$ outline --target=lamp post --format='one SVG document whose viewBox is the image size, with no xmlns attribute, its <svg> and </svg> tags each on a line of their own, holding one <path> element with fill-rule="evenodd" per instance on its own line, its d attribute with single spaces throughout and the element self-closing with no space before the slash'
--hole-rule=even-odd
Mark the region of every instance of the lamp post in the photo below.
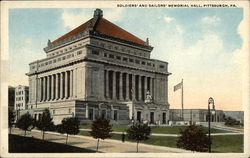
<svg viewBox="0 0 250 158">
<path fill-rule="evenodd" d="M 208 134 L 209 138 L 209 153 L 211 153 L 211 143 L 212 145 L 211 141 L 211 137 L 210 134 L 211 136 L 210 125 L 211 118 L 210 120 L 211 116 L 211 112 L 212 112 L 212 116 L 215 112 L 214 106 L 215 108 L 214 104 L 214 100 L 211 96 L 208 100 L 208 126 L 209 130 L 208 128 L 209 132 L 209 136 Z M 210 113 L 210 105 L 212 105 L 212 109 Z"/>
</svg>

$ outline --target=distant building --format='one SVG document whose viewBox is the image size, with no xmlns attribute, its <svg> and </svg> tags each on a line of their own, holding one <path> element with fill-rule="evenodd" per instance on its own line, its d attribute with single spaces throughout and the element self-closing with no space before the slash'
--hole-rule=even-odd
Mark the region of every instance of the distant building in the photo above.
<svg viewBox="0 0 250 158">
<path fill-rule="evenodd" d="M 8 106 L 12 111 L 14 109 L 15 101 L 15 88 L 16 87 L 8 86 Z"/>
<path fill-rule="evenodd" d="M 206 109 L 184 109 L 183 112 L 183 116 L 184 118 L 182 120 L 181 113 L 182 115 L 182 110 L 180 109 L 170 109 L 170 120 L 174 122 L 179 121 L 184 121 L 189 122 L 187 121 L 198 122 L 208 122 L 208 110 Z M 211 122 L 222 122 L 224 121 L 224 117 L 223 114 L 224 114 L 222 110 L 216 110 L 215 115 L 211 115 Z"/>
<path fill-rule="evenodd" d="M 237 120 L 238 122 L 239 120 L 241 124 L 242 123 L 244 122 L 244 112 L 242 111 L 224 111 L 225 116 L 226 118 L 230 117 Z"/>
<path fill-rule="evenodd" d="M 24 86 L 20 85 L 16 87 L 15 90 L 15 100 L 14 109 L 17 113 L 17 120 L 20 116 L 20 112 L 24 110 L 28 109 L 29 92 L 29 88 L 28 86 Z"/>
</svg>

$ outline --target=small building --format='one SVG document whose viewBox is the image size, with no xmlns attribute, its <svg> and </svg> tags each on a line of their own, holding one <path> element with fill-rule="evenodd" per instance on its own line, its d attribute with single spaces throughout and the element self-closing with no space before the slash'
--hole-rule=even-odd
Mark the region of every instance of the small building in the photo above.
<svg viewBox="0 0 250 158">
<path fill-rule="evenodd" d="M 195 123 L 204 122 L 208 122 L 208 110 L 206 109 L 183 109 L 183 118 L 181 117 L 182 115 L 182 109 L 170 109 L 170 119 L 173 123 L 176 122 L 180 121 L 189 122 L 197 122 Z M 222 110 L 216 110 L 214 115 L 211 115 L 211 122 L 222 122 L 224 121 L 224 117 L 223 114 L 224 114 Z"/>
<path fill-rule="evenodd" d="M 24 86 L 20 85 L 16 87 L 15 90 L 15 100 L 14 109 L 17 113 L 17 120 L 20 116 L 20 112 L 25 110 L 28 109 L 29 92 L 29 88 L 28 86 Z"/>
</svg>

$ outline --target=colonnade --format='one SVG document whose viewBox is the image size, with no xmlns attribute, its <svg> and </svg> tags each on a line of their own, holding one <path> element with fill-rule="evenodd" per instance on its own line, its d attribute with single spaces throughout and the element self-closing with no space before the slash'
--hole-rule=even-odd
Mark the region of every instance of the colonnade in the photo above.
<svg viewBox="0 0 250 158">
<path fill-rule="evenodd" d="M 104 95 L 106 99 L 117 100 L 126 101 L 133 100 L 139 101 L 143 101 L 146 99 L 146 95 L 147 91 L 149 91 L 151 96 L 154 96 L 154 90 L 153 92 L 154 86 L 154 78 L 147 76 L 140 75 L 124 72 L 117 71 L 111 70 L 105 70 L 104 73 Z"/>
<path fill-rule="evenodd" d="M 58 73 L 57 73 L 42 77 L 38 78 L 38 101 L 42 102 L 45 101 L 49 101 L 63 99 L 67 99 L 73 97 L 74 89 L 73 82 L 73 70 L 68 70 L 70 71 L 66 71 Z"/>
</svg>

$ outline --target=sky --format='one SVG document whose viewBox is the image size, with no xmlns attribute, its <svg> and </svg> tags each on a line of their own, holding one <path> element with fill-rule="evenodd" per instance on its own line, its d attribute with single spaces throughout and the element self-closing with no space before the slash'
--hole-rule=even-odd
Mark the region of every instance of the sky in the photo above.
<svg viewBox="0 0 250 158">
<path fill-rule="evenodd" d="M 215 105 L 216 109 L 225 110 L 242 110 L 242 61 L 244 44 L 243 31 L 243 8 L 138 8 L 102 8 L 104 14 L 104 18 L 121 27 L 145 41 L 148 37 L 150 45 L 154 47 L 151 53 L 151 58 L 165 61 L 169 63 L 169 72 L 173 74 L 169 76 L 169 83 L 168 87 L 170 108 L 181 108 L 181 90 L 173 92 L 173 86 L 184 80 L 184 108 L 207 108 L 208 97 L 213 97 L 215 101 Z M 92 18 L 95 8 L 81 9 L 38 8 L 30 9 L 9 9 L 9 60 L 10 66 L 9 81 L 9 85 L 13 86 L 22 85 L 28 85 L 28 77 L 24 74 L 29 71 L 29 63 L 46 57 L 46 55 L 43 49 L 47 44 L 48 38 L 52 41 L 83 23 Z"/>
</svg>

